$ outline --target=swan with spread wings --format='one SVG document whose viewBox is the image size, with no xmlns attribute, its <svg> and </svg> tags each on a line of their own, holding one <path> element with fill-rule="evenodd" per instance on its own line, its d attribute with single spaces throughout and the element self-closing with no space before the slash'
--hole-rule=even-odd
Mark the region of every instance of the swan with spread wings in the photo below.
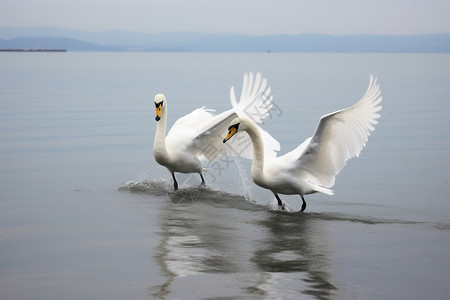
<svg viewBox="0 0 450 300">
<path fill-rule="evenodd" d="M 320 192 L 329 195 L 335 194 L 331 189 L 335 182 L 335 177 L 352 157 L 358 157 L 365 145 L 371 132 L 380 116 L 378 112 L 381 110 L 381 93 L 377 79 L 370 75 L 369 87 L 363 97 L 351 107 L 322 116 L 312 137 L 308 138 L 294 150 L 279 157 L 274 156 L 270 157 L 265 156 L 263 139 L 260 134 L 257 125 L 250 119 L 246 117 L 239 117 L 233 120 L 228 129 L 228 133 L 222 143 L 226 142 L 239 131 L 246 131 L 251 140 L 253 147 L 253 159 L 251 169 L 251 177 L 256 184 L 272 191 L 277 200 L 279 208 L 284 209 L 284 205 L 278 194 L 299 194 L 303 201 L 301 211 L 305 211 L 306 205 L 304 195 Z"/>
<path fill-rule="evenodd" d="M 225 155 L 236 155 L 251 159 L 252 155 L 252 147 L 241 149 L 237 142 L 229 145 L 223 145 L 222 140 L 231 121 L 238 116 L 249 117 L 255 122 L 255 128 L 263 139 L 266 151 L 270 152 L 279 150 L 279 143 L 258 125 L 269 115 L 269 111 L 272 107 L 272 97 L 270 93 L 271 89 L 267 85 L 267 80 L 259 73 L 244 74 L 243 86 L 239 102 L 237 102 L 233 86 L 230 91 L 230 99 L 232 108 L 216 116 L 213 110 L 202 107 L 178 119 L 174 124 L 166 137 L 166 129 L 168 109 L 167 100 L 163 94 L 157 94 L 154 98 L 156 113 L 155 119 L 157 122 L 156 131 L 154 139 L 153 152 L 156 162 L 166 167 L 171 174 L 174 182 L 174 189 L 178 190 L 178 183 L 175 176 L 175 172 L 184 173 L 199 173 L 203 185 L 205 184 L 202 161 L 214 161 Z"/>
</svg>

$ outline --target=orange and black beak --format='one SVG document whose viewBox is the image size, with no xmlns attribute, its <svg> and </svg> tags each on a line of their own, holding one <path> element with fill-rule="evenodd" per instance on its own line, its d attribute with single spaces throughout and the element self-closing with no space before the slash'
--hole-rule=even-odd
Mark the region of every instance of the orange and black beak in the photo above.
<svg viewBox="0 0 450 300">
<path fill-rule="evenodd" d="M 161 115 L 162 111 L 163 101 L 159 103 L 155 103 L 155 104 L 156 111 L 155 120 L 158 121 L 161 119 Z"/>
<path fill-rule="evenodd" d="M 234 125 L 233 125 L 228 128 L 228 133 L 226 137 L 223 141 L 223 143 L 227 142 L 231 137 L 237 133 L 239 127 L 239 123 Z"/>
</svg>

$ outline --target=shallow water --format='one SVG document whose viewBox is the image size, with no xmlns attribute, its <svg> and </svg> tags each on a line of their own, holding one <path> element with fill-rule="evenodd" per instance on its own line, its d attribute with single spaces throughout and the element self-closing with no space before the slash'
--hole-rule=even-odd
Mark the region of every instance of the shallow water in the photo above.
<svg viewBox="0 0 450 300">
<path fill-rule="evenodd" d="M 450 56 L 445 54 L 272 54 L 88 53 L 1 53 L 0 58 L 0 281 L 1 299 L 154 299 L 300 299 L 445 299 L 449 293 L 450 206 L 447 195 L 449 191 L 449 100 Z M 288 212 L 278 212 L 272 196 L 249 181 L 249 162 L 224 159 L 209 167 L 204 188 L 197 175 L 177 175 L 182 189 L 173 193 L 170 173 L 153 161 L 154 107 L 152 101 L 154 93 L 165 92 L 169 103 L 169 127 L 178 118 L 200 106 L 206 105 L 220 112 L 229 108 L 229 87 L 234 84 L 239 94 L 243 73 L 250 70 L 263 72 L 272 87 L 275 107 L 264 126 L 282 145 L 281 154 L 291 150 L 313 133 L 320 115 L 352 105 L 361 97 L 367 86 L 370 72 L 378 76 L 383 96 L 382 116 L 360 157 L 350 161 L 337 177 L 334 197 L 318 194 L 308 195 L 306 213 L 300 213 L 301 201 L 299 196 L 282 196 L 289 208 Z"/>
</svg>

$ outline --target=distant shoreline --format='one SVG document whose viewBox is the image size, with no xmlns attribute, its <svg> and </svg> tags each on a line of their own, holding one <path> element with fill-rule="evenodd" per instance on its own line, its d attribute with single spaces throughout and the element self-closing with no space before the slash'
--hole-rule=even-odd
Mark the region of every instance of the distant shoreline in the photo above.
<svg viewBox="0 0 450 300">
<path fill-rule="evenodd" d="M 65 52 L 68 50 L 64 49 L 0 49 L 0 52 Z"/>
<path fill-rule="evenodd" d="M 21 52 L 34 52 L 27 49 L 59 50 L 74 51 L 129 52 L 229 52 L 261 53 L 265 52 L 278 53 L 450 53 L 450 33 L 436 34 L 398 35 L 386 34 L 378 35 L 372 34 L 350 35 L 302 34 L 249 35 L 245 34 L 223 33 L 183 32 L 142 33 L 130 31 L 114 31 L 91 32 L 53 27 L 6 27 L 0 26 L 0 49 L 17 49 Z"/>
</svg>

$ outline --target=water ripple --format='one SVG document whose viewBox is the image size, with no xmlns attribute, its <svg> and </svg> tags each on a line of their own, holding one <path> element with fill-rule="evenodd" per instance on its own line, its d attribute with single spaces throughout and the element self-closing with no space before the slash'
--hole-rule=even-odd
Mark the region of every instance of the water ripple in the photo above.
<svg viewBox="0 0 450 300">
<path fill-rule="evenodd" d="M 198 203 L 216 206 L 217 207 L 233 208 L 242 210 L 259 211 L 264 211 L 286 218 L 303 218 L 327 221 L 340 221 L 373 225 L 387 224 L 410 225 L 429 225 L 437 229 L 444 230 L 450 230 L 450 224 L 446 223 L 430 223 L 410 220 L 394 219 L 390 219 L 368 216 L 349 215 L 340 213 L 330 212 L 322 212 L 318 213 L 312 212 L 304 212 L 296 211 L 288 206 L 286 210 L 279 210 L 276 201 L 271 201 L 267 204 L 260 204 L 254 199 L 247 200 L 247 197 L 213 189 L 207 186 L 189 187 L 173 191 L 168 181 L 162 180 L 151 181 L 149 180 L 140 181 L 136 180 L 129 180 L 119 187 L 118 190 L 138 194 L 150 194 L 156 196 L 167 196 L 173 204 L 179 207 L 188 208 Z"/>
</svg>

